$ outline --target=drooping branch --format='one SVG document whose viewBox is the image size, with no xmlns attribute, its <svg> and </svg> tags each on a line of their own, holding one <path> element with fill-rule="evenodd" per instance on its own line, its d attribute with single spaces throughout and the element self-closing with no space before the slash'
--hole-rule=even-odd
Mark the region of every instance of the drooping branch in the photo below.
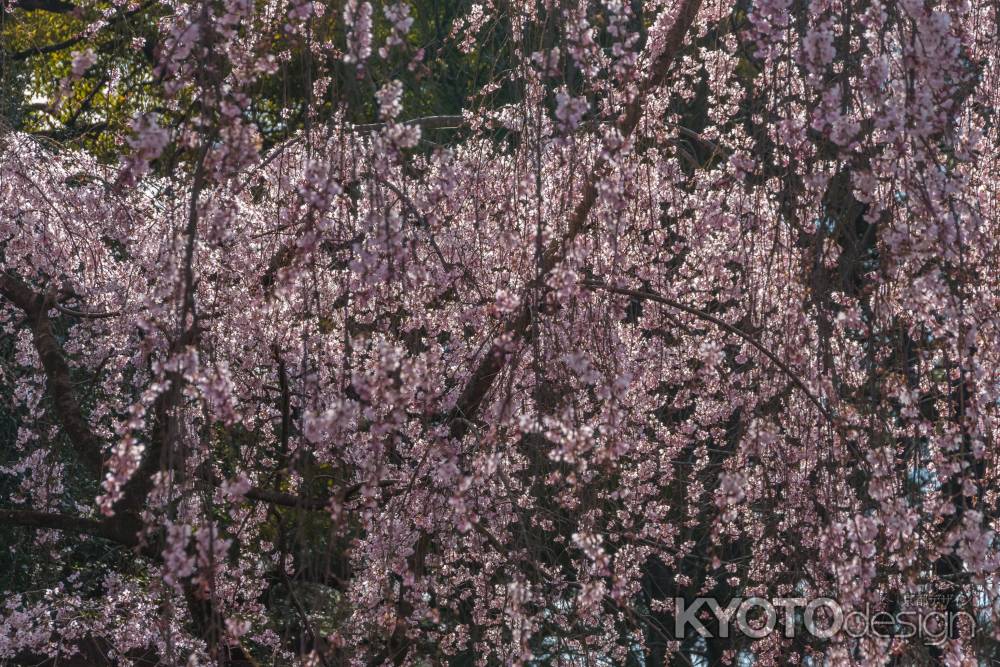
<svg viewBox="0 0 1000 667">
<path fill-rule="evenodd" d="M 806 396 L 827 420 L 833 423 L 838 423 L 836 418 L 811 390 L 796 372 L 771 351 L 752 336 L 719 318 L 699 309 L 691 307 L 653 292 L 614 287 L 603 282 L 592 280 L 583 280 L 580 284 L 592 289 L 598 289 L 630 297 L 657 302 L 671 307 L 713 324 L 727 332 L 737 336 L 750 344 L 763 354 L 783 372 Z"/>
<path fill-rule="evenodd" d="M 664 304 L 715 325 L 721 329 L 748 342 L 783 372 L 806 396 L 824 418 L 839 432 L 848 448 L 855 457 L 863 470 L 867 471 L 870 467 L 867 460 L 854 440 L 848 437 L 844 421 L 837 415 L 830 411 L 795 371 L 774 353 L 749 334 L 713 315 L 653 292 L 615 287 L 596 280 L 583 280 L 580 284 L 592 289 L 600 289 L 614 293 Z"/>
<path fill-rule="evenodd" d="M 478 412 L 484 399 L 506 363 L 505 338 L 521 339 L 525 336 L 531 323 L 530 299 L 524 298 L 518 312 L 504 324 L 501 334 L 481 359 L 460 394 L 451 416 L 451 434 L 460 439 L 468 430 L 470 421 Z M 650 74 L 643 82 L 620 118 L 618 128 L 622 137 L 627 139 L 633 134 L 642 116 L 647 94 L 667 81 L 667 77 L 700 8 L 701 0 L 683 0 L 664 40 L 662 49 L 650 65 Z M 573 211 L 564 234 L 550 243 L 542 256 L 538 279 L 542 281 L 563 259 L 574 239 L 587 227 L 590 214 L 597 201 L 599 184 L 611 168 L 610 158 L 603 157 L 598 160 L 584 184 L 581 198 Z"/>
</svg>

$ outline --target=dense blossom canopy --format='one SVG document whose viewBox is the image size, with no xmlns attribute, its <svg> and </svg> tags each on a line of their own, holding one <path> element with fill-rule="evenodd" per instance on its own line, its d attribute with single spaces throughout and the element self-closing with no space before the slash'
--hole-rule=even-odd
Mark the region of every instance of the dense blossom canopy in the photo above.
<svg viewBox="0 0 1000 667">
<path fill-rule="evenodd" d="M 71 11 L 81 27 L 68 44 L 3 51 L 19 64 L 63 49 L 62 74 L 47 103 L 64 122 L 82 87 L 134 109 L 130 121 L 96 147 L 55 142 L 52 131 L 4 122 L 0 142 L 0 388 L 7 435 L 2 435 L 0 662 L 67 664 L 536 664 L 979 665 L 998 657 L 998 410 L 1000 398 L 1000 15 L 989 0 L 602 0 L 461 3 L 439 43 L 424 45 L 410 31 L 438 8 L 432 1 L 164 0 L 133 2 L 16 0 L 3 15 Z M 835 635 L 675 637 L 675 598 L 832 597 L 846 610 L 899 610 L 932 589 L 977 622 L 930 645 L 919 638 Z M 450 57 L 488 63 L 449 115 L 419 115 L 445 42 Z M 112 59 L 106 36 L 118 35 L 151 59 L 143 94 L 121 97 L 134 65 Z M 297 95 L 276 94 L 293 66 Z"/>
</svg>

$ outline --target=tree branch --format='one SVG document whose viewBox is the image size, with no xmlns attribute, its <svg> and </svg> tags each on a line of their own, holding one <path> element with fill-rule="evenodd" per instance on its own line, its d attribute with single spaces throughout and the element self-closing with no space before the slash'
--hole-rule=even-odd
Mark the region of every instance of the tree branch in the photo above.
<svg viewBox="0 0 1000 667">
<path fill-rule="evenodd" d="M 70 316 L 85 319 L 100 319 L 117 317 L 122 314 L 122 311 L 104 312 L 89 312 L 76 310 L 57 303 L 53 304 L 56 309 L 65 314 Z"/>
<path fill-rule="evenodd" d="M 0 293 L 25 313 L 33 334 L 33 343 L 40 358 L 47 381 L 47 388 L 53 400 L 56 415 L 73 444 L 79 456 L 91 466 L 99 476 L 103 466 L 101 440 L 93 433 L 73 388 L 70 368 L 64 357 L 61 345 L 55 336 L 48 311 L 52 301 L 43 294 L 37 294 L 21 279 L 9 273 L 1 273 L 0 278 Z"/>
<path fill-rule="evenodd" d="M 109 522 L 87 518 L 29 510 L 9 509 L 0 509 L 0 521 L 17 526 L 54 530 L 100 537 L 128 547 L 134 547 L 138 545 L 138 538 L 133 534 Z"/>
<path fill-rule="evenodd" d="M 265 489 L 251 489 L 245 494 L 248 499 L 285 507 L 314 511 L 323 511 L 327 506 L 330 500 L 322 498 L 311 498 Z"/>
<path fill-rule="evenodd" d="M 464 117 L 460 115 L 439 115 L 435 116 L 420 117 L 401 122 L 405 126 L 414 126 L 419 127 L 423 130 L 452 129 L 458 129 L 466 125 Z M 356 132 L 363 133 L 375 132 L 385 127 L 387 123 L 372 123 L 368 124 L 355 125 L 351 128 Z"/>
<path fill-rule="evenodd" d="M 54 13 L 68 13 L 77 9 L 77 6 L 63 0 L 16 0 L 13 5 L 13 9 L 19 9 L 25 11 L 32 11 L 39 10 Z"/>
<path fill-rule="evenodd" d="M 91 37 L 85 33 L 81 33 L 75 36 L 62 41 L 44 46 L 30 48 L 9 54 L 7 58 L 11 61 L 20 61 L 35 56 L 61 51 L 74 46 L 82 41 Z M 120 14 L 104 26 L 104 30 L 115 27 L 119 23 L 146 10 L 155 4 L 157 0 L 148 0 L 134 10 Z"/>
<path fill-rule="evenodd" d="M 641 84 L 639 90 L 620 118 L 618 128 L 622 137 L 626 139 L 632 135 L 642 116 L 645 99 L 648 93 L 666 82 L 672 62 L 678 54 L 700 8 L 701 0 L 683 0 L 672 25 L 665 38 L 663 48 L 650 65 L 651 74 Z M 452 437 L 460 438 L 467 434 L 469 421 L 477 414 L 484 399 L 506 363 L 505 342 L 498 340 L 491 346 L 474 371 L 460 394 L 455 407 L 450 415 Z M 611 168 L 609 159 L 601 157 L 590 171 L 583 188 L 581 199 L 574 209 L 565 232 L 561 238 L 553 240 L 543 254 L 537 282 L 541 282 L 563 259 L 567 250 L 574 240 L 587 226 L 589 215 L 597 201 L 599 183 Z M 532 317 L 529 298 L 522 298 L 522 305 L 516 315 L 505 323 L 502 330 L 502 337 L 521 339 L 527 333 Z"/>
<path fill-rule="evenodd" d="M 329 506 L 333 496 L 323 496 L 314 498 L 259 488 L 255 488 L 248 491 L 245 495 L 247 499 L 285 507 L 314 511 L 325 511 Z M 344 502 L 351 500 L 361 492 L 365 485 L 361 483 L 355 483 L 344 490 L 339 501 Z M 378 481 L 377 487 L 382 488 L 389 488 L 399 483 L 395 478 Z"/>
<path fill-rule="evenodd" d="M 737 336 L 749 343 L 763 354 L 773 363 L 788 376 L 791 381 L 804 393 L 826 419 L 836 424 L 836 419 L 793 370 L 772 352 L 753 337 L 734 326 L 704 311 L 680 303 L 652 292 L 613 287 L 603 282 L 591 280 L 583 280 L 580 284 L 593 289 L 600 289 L 610 292 L 639 299 L 649 300 L 669 306 L 698 318 L 712 323 L 727 332 Z"/>
</svg>

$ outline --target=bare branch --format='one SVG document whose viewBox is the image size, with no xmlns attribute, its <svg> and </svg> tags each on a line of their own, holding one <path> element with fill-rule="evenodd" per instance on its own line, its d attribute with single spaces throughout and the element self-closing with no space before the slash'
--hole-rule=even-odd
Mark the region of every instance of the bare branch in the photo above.
<svg viewBox="0 0 1000 667">
<path fill-rule="evenodd" d="M 53 304 L 56 309 L 65 314 L 74 317 L 86 319 L 100 319 L 117 317 L 122 314 L 122 311 L 104 312 L 89 312 L 77 310 L 57 304 Z"/>
<path fill-rule="evenodd" d="M 58 52 L 72 47 L 91 36 L 81 33 L 75 36 L 59 42 L 43 46 L 31 48 L 9 54 L 7 58 L 11 61 L 21 61 L 34 56 Z M 148 0 L 137 8 L 119 15 L 104 26 L 102 30 L 108 30 L 127 19 L 146 10 L 155 4 L 157 0 Z"/>
<path fill-rule="evenodd" d="M 0 522 L 5 522 L 12 525 L 89 535 L 110 540 L 128 547 L 134 547 L 138 545 L 138 539 L 135 534 L 119 525 L 115 525 L 110 522 L 75 516 L 29 510 L 9 509 L 0 509 Z"/>
<path fill-rule="evenodd" d="M 330 500 L 322 498 L 311 498 L 265 489 L 251 489 L 245 494 L 248 499 L 285 507 L 314 511 L 323 511 L 327 506 Z"/>
<path fill-rule="evenodd" d="M 77 6 L 63 0 L 16 0 L 13 5 L 13 9 L 19 9 L 25 11 L 32 11 L 39 10 L 54 13 L 67 13 L 76 10 Z"/>
<path fill-rule="evenodd" d="M 248 499 L 275 505 L 311 511 L 324 511 L 328 509 L 334 496 L 323 496 L 313 498 L 265 489 L 256 488 L 250 490 L 245 494 Z M 361 483 L 355 483 L 345 489 L 339 499 L 342 503 L 353 499 L 364 489 L 365 485 Z M 376 484 L 380 488 L 389 488 L 398 484 L 400 480 L 392 479 L 381 480 Z"/>
</svg>

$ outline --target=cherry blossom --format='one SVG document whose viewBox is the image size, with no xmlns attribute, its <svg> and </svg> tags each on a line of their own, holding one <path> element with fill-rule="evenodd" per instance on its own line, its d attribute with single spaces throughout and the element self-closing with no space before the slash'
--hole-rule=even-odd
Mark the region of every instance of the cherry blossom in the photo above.
<svg viewBox="0 0 1000 667">
<path fill-rule="evenodd" d="M 996 657 L 999 367 L 1000 59 L 996 46 L 997 7 L 987 2 L 675 2 L 464 3 L 438 17 L 442 44 L 416 42 L 432 5 L 416 2 L 271 3 L 155 1 L 152 77 L 163 92 L 116 137 L 117 161 L 4 128 L 0 140 L 0 385 L 14 426 L 1 471 L 3 534 L 39 555 L 30 579 L 0 596 L 0 662 L 162 664 L 830 664 L 980 664 Z M 675 600 L 831 597 L 847 611 L 916 609 L 929 590 L 976 619 L 977 629 L 931 645 L 919 637 L 675 636 Z M 449 115 L 421 115 L 427 72 L 441 54 L 496 62 Z M 103 17 L 88 27 L 67 64 L 74 78 L 89 77 L 106 56 L 82 39 L 120 26 Z M 268 116 L 254 96 L 280 83 L 292 92 Z"/>
</svg>

